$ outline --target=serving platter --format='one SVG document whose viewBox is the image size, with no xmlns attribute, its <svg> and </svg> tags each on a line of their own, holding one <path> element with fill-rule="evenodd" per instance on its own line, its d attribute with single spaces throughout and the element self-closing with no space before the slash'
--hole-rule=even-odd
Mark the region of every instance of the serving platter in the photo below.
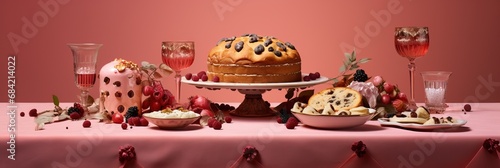
<svg viewBox="0 0 500 168">
<path fill-rule="evenodd" d="M 415 123 L 403 123 L 392 121 L 388 118 L 379 118 L 378 121 L 381 125 L 382 126 L 392 126 L 409 129 L 418 130 L 430 130 L 447 129 L 451 128 L 460 127 L 466 124 L 467 122 L 468 121 L 461 119 L 457 119 L 456 121 L 458 122 L 454 123 L 436 124 L 426 125 Z"/>
<path fill-rule="evenodd" d="M 309 81 L 288 82 L 278 83 L 231 83 L 225 82 L 199 81 L 188 80 L 184 77 L 182 77 L 181 82 L 198 87 L 201 87 L 215 89 L 219 88 L 226 89 L 262 89 L 266 90 L 271 89 L 297 88 L 299 88 L 308 87 L 327 82 L 329 78 L 322 76 L 322 77 Z"/>
<path fill-rule="evenodd" d="M 279 83 L 234 83 L 222 82 L 202 81 L 198 81 L 188 80 L 184 77 L 181 78 L 181 82 L 187 84 L 192 85 L 198 88 L 206 88 L 212 90 L 228 89 L 237 90 L 242 94 L 245 94 L 245 98 L 238 107 L 234 110 L 229 113 L 232 115 L 244 117 L 259 117 L 272 116 L 277 114 L 273 109 L 268 106 L 266 102 L 262 98 L 262 94 L 273 89 L 303 88 L 302 89 L 327 82 L 329 81 L 329 78 L 322 76 L 314 80 L 306 81 L 289 82 Z"/>
</svg>

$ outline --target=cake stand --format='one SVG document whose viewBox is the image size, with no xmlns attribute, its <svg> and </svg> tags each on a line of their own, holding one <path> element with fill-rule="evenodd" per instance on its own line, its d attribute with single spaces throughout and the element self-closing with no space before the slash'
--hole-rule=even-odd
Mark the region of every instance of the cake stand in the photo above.
<svg viewBox="0 0 500 168">
<path fill-rule="evenodd" d="M 187 80 L 184 76 L 181 81 L 184 83 L 195 86 L 198 88 L 206 88 L 212 90 L 229 89 L 234 90 L 238 90 L 241 94 L 245 94 L 245 97 L 241 104 L 234 110 L 229 113 L 232 115 L 244 117 L 262 117 L 275 115 L 277 113 L 262 99 L 262 94 L 273 89 L 303 88 L 307 88 L 309 87 L 327 82 L 330 79 L 326 77 L 321 77 L 315 80 L 307 81 L 292 82 L 278 83 L 229 83 L 225 82 L 197 81 Z"/>
</svg>

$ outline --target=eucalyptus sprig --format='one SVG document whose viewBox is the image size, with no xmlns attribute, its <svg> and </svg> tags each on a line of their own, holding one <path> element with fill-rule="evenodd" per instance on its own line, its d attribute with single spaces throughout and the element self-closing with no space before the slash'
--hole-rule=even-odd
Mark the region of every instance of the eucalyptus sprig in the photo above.
<svg viewBox="0 0 500 168">
<path fill-rule="evenodd" d="M 345 58 L 342 65 L 339 69 L 340 74 L 336 77 L 330 79 L 328 80 L 333 81 L 333 85 L 336 86 L 340 83 L 346 85 L 350 82 L 349 80 L 353 81 L 352 80 L 351 76 L 355 73 L 351 72 L 357 70 L 360 66 L 360 64 L 363 64 L 368 62 L 372 59 L 370 58 L 363 58 L 358 60 L 356 57 L 356 53 L 354 49 L 351 53 L 346 53 L 344 54 Z"/>
</svg>

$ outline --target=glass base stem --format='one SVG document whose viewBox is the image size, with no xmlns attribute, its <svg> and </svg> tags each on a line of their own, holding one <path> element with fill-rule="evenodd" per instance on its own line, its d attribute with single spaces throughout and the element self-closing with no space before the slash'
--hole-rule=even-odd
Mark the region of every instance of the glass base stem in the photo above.
<svg viewBox="0 0 500 168">
<path fill-rule="evenodd" d="M 176 88 L 176 98 L 178 103 L 181 103 L 180 91 L 181 89 L 181 76 L 180 72 L 176 72 L 175 78 Z"/>
<path fill-rule="evenodd" d="M 410 61 L 408 65 L 410 80 L 410 98 L 409 103 L 408 110 L 413 111 L 415 111 L 417 108 L 414 97 L 414 78 L 415 64 L 415 60 L 416 59 L 412 58 L 408 60 Z"/>
</svg>

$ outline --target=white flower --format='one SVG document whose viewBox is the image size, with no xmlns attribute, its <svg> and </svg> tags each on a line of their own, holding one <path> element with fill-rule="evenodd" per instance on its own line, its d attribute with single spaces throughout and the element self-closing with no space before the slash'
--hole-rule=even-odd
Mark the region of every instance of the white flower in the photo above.
<svg viewBox="0 0 500 168">
<path fill-rule="evenodd" d="M 376 106 L 377 102 L 377 98 L 379 94 L 377 87 L 376 88 L 372 82 L 358 82 L 354 81 L 350 83 L 349 87 L 361 93 L 367 100 L 370 107 L 370 108 L 374 108 Z"/>
</svg>

